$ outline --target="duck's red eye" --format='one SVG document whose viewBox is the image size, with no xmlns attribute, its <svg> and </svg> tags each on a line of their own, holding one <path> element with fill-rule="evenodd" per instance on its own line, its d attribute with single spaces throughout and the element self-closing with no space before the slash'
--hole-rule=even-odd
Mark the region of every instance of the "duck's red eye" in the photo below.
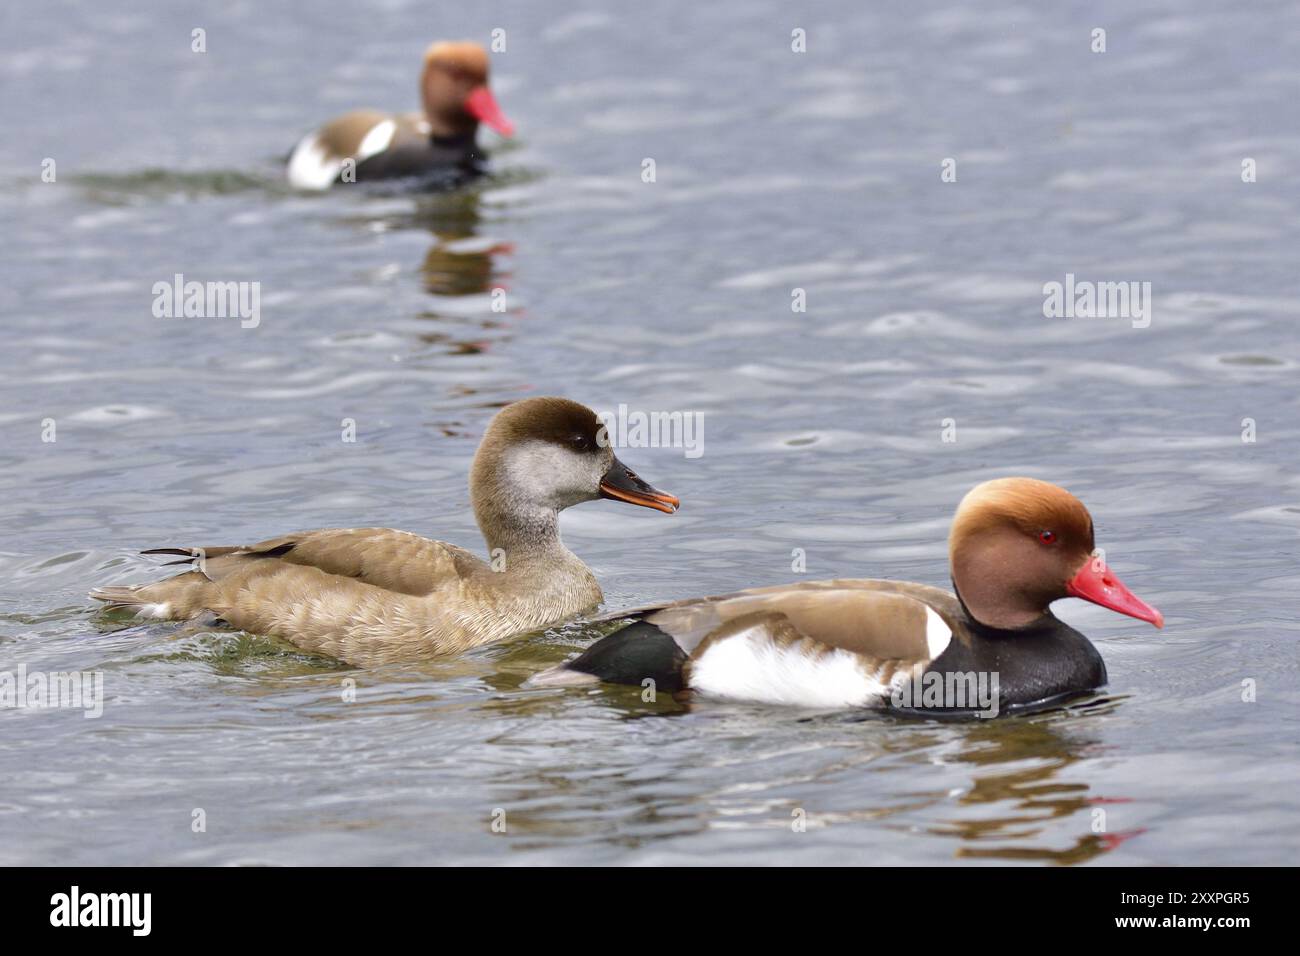
<svg viewBox="0 0 1300 956">
<path fill-rule="evenodd" d="M 1050 530 L 1042 530 L 1039 534 L 1039 538 L 1042 543 L 1050 545 L 1055 543 L 1057 539 L 1057 536 L 1055 532 Z"/>
</svg>

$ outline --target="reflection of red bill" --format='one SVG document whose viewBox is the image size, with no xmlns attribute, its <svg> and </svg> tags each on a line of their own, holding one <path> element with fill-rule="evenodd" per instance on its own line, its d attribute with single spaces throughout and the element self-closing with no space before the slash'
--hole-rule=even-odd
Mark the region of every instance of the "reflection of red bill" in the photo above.
<svg viewBox="0 0 1300 956">
<path fill-rule="evenodd" d="M 1103 834 L 1098 835 L 1098 838 L 1105 847 L 1107 851 L 1114 850 L 1127 841 L 1143 834 L 1147 832 L 1147 828 L 1137 828 L 1137 829 L 1115 833 Z"/>
</svg>

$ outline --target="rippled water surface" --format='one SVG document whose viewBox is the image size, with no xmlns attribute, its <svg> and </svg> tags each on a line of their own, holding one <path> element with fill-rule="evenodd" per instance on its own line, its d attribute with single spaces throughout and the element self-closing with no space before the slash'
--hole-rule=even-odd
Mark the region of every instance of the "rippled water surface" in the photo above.
<svg viewBox="0 0 1300 956">
<path fill-rule="evenodd" d="M 98 721 L 71 710 L 0 710 L 0 861 L 41 863 L 513 863 L 1293 862 L 1298 848 L 1299 404 L 1300 18 L 1290 3 L 1034 4 L 654 4 L 614 11 L 602 4 L 379 5 L 185 5 L 53 2 L 6 11 L 0 51 L 9 133 L 0 143 L 5 250 L 0 361 L 0 670 L 102 670 L 107 704 Z M 486 420 L 504 401 L 551 392 L 603 407 L 703 412 L 705 453 L 629 448 L 628 463 L 685 502 L 675 517 L 594 502 L 565 513 L 564 538 L 600 575 L 610 607 L 792 579 L 792 551 L 804 549 L 808 576 L 893 576 L 946 584 L 945 533 L 954 503 L 977 480 L 1020 472 L 1064 483 L 1090 505 L 1111 565 L 1169 620 L 1164 632 L 1075 601 L 1056 609 L 1098 643 L 1111 673 L 1105 694 L 1058 713 L 977 723 L 933 723 L 708 703 L 642 703 L 636 689 L 538 690 L 522 682 L 594 638 L 580 623 L 448 661 L 397 669 L 349 669 L 258 636 L 157 623 L 130 627 L 95 618 L 86 589 L 156 574 L 140 547 L 241 543 L 300 528 L 371 525 L 406 528 L 483 550 L 466 501 L 465 472 Z M 494 154 L 495 176 L 469 191 L 425 198 L 345 189 L 323 197 L 294 196 L 279 183 L 277 161 L 311 123 L 355 105 L 412 108 L 422 47 L 437 36 L 486 36 L 507 29 L 493 83 L 520 136 Z M 154 318 L 152 285 L 174 276 L 261 282 L 261 321 Z M 1065 278 L 1152 283 L 1152 321 L 1044 318 L 1042 285 Z M 190 52 L 193 27 L 207 29 L 207 54 Z M 807 53 L 790 52 L 792 28 L 807 30 Z M 1089 51 L 1096 26 L 1107 28 L 1107 52 Z M 39 181 L 43 158 L 57 161 L 57 182 Z M 956 159 L 957 182 L 940 182 L 944 158 Z"/>
</svg>

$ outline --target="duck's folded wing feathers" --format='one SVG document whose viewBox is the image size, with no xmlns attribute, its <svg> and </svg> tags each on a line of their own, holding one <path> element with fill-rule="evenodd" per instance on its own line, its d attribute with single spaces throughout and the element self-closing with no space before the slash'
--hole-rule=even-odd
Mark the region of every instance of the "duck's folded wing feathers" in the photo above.
<svg viewBox="0 0 1300 956">
<path fill-rule="evenodd" d="M 272 562 L 316 568 L 325 573 L 353 579 L 397 593 L 424 597 L 449 580 L 465 576 L 484 564 L 481 560 L 465 549 L 398 530 L 382 528 L 330 529 L 294 533 L 242 547 L 175 548 L 154 549 L 142 553 L 182 555 L 182 560 L 168 564 L 191 563 L 210 580 L 217 581 L 234 573 L 247 570 L 251 563 Z"/>
<path fill-rule="evenodd" d="M 728 594 L 644 606 L 603 615 L 596 621 L 643 620 L 672 635 L 685 652 L 691 653 L 725 623 L 747 614 L 767 611 L 785 616 L 803 636 L 821 643 L 878 658 L 919 661 L 932 659 L 945 630 L 950 637 L 960 612 L 956 598 L 941 589 L 919 584 L 872 579 L 837 579 L 755 588 Z"/>
<path fill-rule="evenodd" d="M 690 628 L 680 639 L 694 644 L 687 652 L 696 658 L 726 633 L 731 622 L 765 615 L 789 624 L 779 632 L 786 638 L 795 636 L 809 647 L 846 651 L 875 666 L 888 662 L 907 667 L 927 663 L 943 651 L 952 635 L 952 624 L 926 602 L 895 591 L 842 588 L 838 589 L 797 589 L 739 596 L 716 603 L 713 608 L 722 625 L 701 635 L 698 630 L 699 618 L 680 616 L 680 611 L 662 612 L 653 616 L 654 624 L 674 634 L 683 622 Z"/>
<path fill-rule="evenodd" d="M 741 700 L 820 707 L 860 706 L 878 702 L 907 680 L 920 673 L 946 649 L 956 629 L 958 606 L 951 594 L 926 586 L 853 580 L 841 582 L 810 582 L 654 606 L 607 616 L 611 619 L 630 619 L 632 623 L 602 639 L 573 660 L 537 675 L 530 683 L 567 687 L 601 680 L 644 685 L 647 678 L 666 691 L 686 687 L 710 695 Z"/>
<path fill-rule="evenodd" d="M 724 622 L 697 641 L 683 668 L 686 685 L 697 691 L 714 696 L 776 704 L 838 708 L 876 704 L 921 672 L 945 649 L 953 633 L 949 625 L 927 603 L 897 592 L 856 589 L 823 590 L 797 589 L 780 594 L 752 596 L 722 602 L 716 607 Z"/>
</svg>

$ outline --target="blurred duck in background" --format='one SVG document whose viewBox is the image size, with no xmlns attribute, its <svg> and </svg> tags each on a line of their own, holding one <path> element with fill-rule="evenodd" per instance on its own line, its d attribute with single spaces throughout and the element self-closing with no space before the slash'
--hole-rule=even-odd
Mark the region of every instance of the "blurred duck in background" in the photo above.
<svg viewBox="0 0 1300 956">
<path fill-rule="evenodd" d="M 288 156 L 287 177 L 294 189 L 324 191 L 336 183 L 417 177 L 438 185 L 454 185 L 483 173 L 485 155 L 477 145 L 477 129 L 482 122 L 505 137 L 513 135 L 514 128 L 500 108 L 488 86 L 489 56 L 481 45 L 471 42 L 438 42 L 426 51 L 420 85 L 422 112 L 397 114 L 367 109 L 345 113 L 303 137 Z"/>
</svg>

